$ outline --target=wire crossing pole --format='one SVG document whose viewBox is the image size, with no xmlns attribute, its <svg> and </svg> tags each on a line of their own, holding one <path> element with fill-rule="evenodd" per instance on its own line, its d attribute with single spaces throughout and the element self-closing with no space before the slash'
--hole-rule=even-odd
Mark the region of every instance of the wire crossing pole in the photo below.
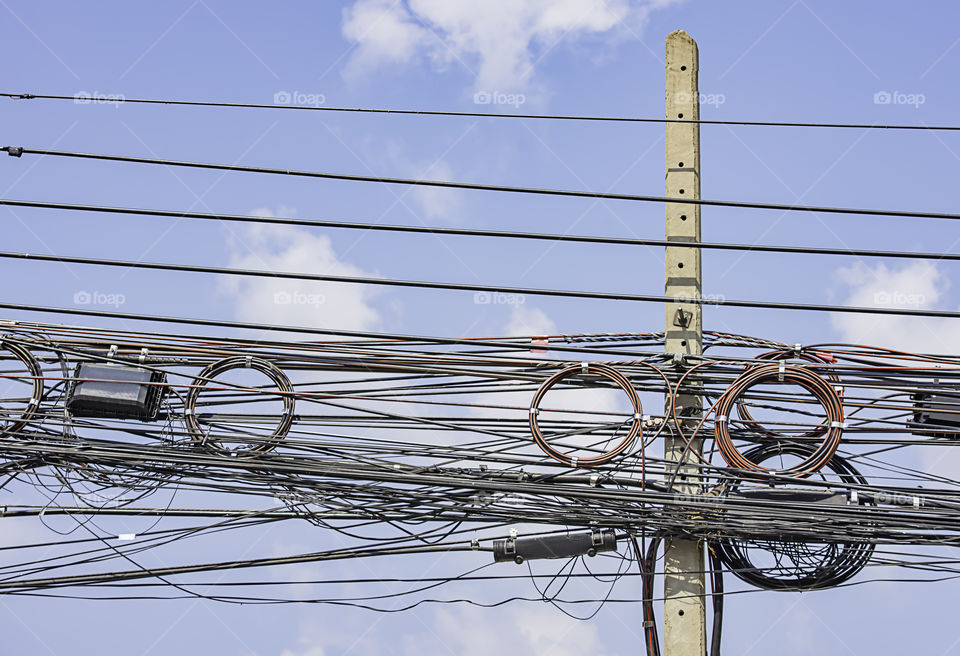
<svg viewBox="0 0 960 656">
<path fill-rule="evenodd" d="M 703 542 L 691 539 L 671 539 L 665 543 L 664 608 L 664 635 L 666 656 L 704 656 L 706 649 L 704 554 Z M 666 38 L 666 119 L 699 119 L 698 62 L 698 45 L 686 32 L 677 30 Z M 666 197 L 700 199 L 700 136 L 698 123 L 666 123 Z M 700 354 L 702 347 L 702 310 L 699 304 L 671 303 L 666 305 L 665 351 L 672 354 Z M 669 247 L 665 249 L 665 289 L 667 297 L 700 298 L 702 289 L 701 252 L 699 248 Z M 700 205 L 669 203 L 666 208 L 666 240 L 671 241 L 701 241 Z M 678 395 L 676 412 L 688 436 L 702 411 L 699 397 L 695 395 Z M 673 432 L 666 438 L 665 459 L 669 462 L 679 462 L 685 449 L 685 440 L 681 432 Z M 698 491 L 695 467 L 684 466 L 676 479 L 675 491 L 694 494 Z M 696 440 L 687 451 L 685 462 L 696 462 L 696 454 L 702 453 L 702 440 Z"/>
</svg>

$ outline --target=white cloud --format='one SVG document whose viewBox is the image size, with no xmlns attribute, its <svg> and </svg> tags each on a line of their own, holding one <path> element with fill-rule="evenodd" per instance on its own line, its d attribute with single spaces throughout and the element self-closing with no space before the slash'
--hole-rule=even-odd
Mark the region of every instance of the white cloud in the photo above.
<svg viewBox="0 0 960 656">
<path fill-rule="evenodd" d="M 489 609 L 466 608 L 438 611 L 432 630 L 438 640 L 452 653 L 462 656 L 486 656 L 493 653 L 537 654 L 543 656 L 577 656 L 581 654 L 600 656 L 610 653 L 603 646 L 599 631 L 595 624 L 571 619 L 552 607 L 510 607 L 509 612 L 493 612 Z M 411 656 L 424 653 L 408 638 L 407 653 Z"/>
<path fill-rule="evenodd" d="M 932 263 L 920 261 L 900 268 L 889 268 L 883 264 L 872 267 L 860 263 L 837 271 L 836 278 L 847 290 L 844 305 L 917 309 L 930 309 L 942 307 L 943 296 L 950 287 L 950 279 Z M 954 319 L 838 313 L 832 316 L 832 323 L 846 341 L 930 353 L 960 353 L 960 334 L 955 330 Z"/>
<path fill-rule="evenodd" d="M 265 278 L 238 278 L 225 278 L 221 288 L 235 299 L 237 316 L 244 321 L 352 330 L 373 330 L 379 327 L 381 320 L 379 313 L 370 303 L 376 291 L 368 286 L 354 284 Z M 328 237 L 299 228 L 273 225 L 257 225 L 246 230 L 231 242 L 233 254 L 229 263 L 232 267 L 284 272 L 296 272 L 357 277 L 375 275 L 339 259 Z M 280 208 L 278 215 L 291 216 L 295 212 L 289 208 Z M 273 216 L 270 210 L 260 209 L 253 213 L 262 216 Z"/>
<path fill-rule="evenodd" d="M 421 656 L 425 654 L 455 654 L 459 656 L 484 656 L 499 653 L 534 654 L 545 656 L 575 656 L 583 654 L 606 656 L 612 653 L 604 645 L 597 624 L 571 619 L 552 607 L 512 605 L 508 608 L 485 609 L 469 607 L 436 610 L 430 618 L 425 614 L 398 624 L 376 619 L 363 626 L 353 626 L 356 622 L 351 620 L 347 627 L 341 623 L 334 627 L 320 613 L 302 624 L 297 646 L 281 651 L 281 656 L 322 656 L 328 652 L 358 654 L 402 654 L 406 656 Z"/>
<path fill-rule="evenodd" d="M 356 0 L 343 14 L 343 34 L 356 48 L 346 69 L 348 75 L 367 73 L 384 64 L 409 64 L 419 56 L 426 56 L 439 71 L 456 63 L 475 73 L 475 89 L 505 92 L 521 89 L 531 81 L 536 63 L 560 42 L 572 42 L 590 35 L 603 35 L 607 40 L 630 29 L 634 32 L 642 29 L 651 10 L 671 4 L 677 0 L 485 0 Z"/>
<path fill-rule="evenodd" d="M 512 307 L 511 316 L 506 328 L 506 336 L 545 336 L 557 334 L 557 326 L 543 310 L 522 305 L 516 305 Z"/>
<path fill-rule="evenodd" d="M 418 211 L 414 210 L 406 200 L 400 201 L 422 223 L 437 221 L 448 223 L 457 223 L 462 209 L 462 191 L 434 187 L 418 186 L 403 192 L 398 192 L 403 199 L 406 195 L 416 203 Z M 371 153 L 375 160 L 387 160 L 402 176 L 425 180 L 453 181 L 457 178 L 453 169 L 444 159 L 419 160 L 408 156 L 404 144 L 397 140 L 389 140 L 385 148 L 380 142 L 376 146 L 376 150 Z"/>
</svg>

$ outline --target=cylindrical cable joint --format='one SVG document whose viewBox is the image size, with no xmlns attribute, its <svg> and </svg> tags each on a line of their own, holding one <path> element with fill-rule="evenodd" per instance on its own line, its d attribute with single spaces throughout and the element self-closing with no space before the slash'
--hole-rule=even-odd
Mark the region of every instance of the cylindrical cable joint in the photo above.
<svg viewBox="0 0 960 656">
<path fill-rule="evenodd" d="M 601 552 L 617 551 L 617 540 L 613 529 L 604 529 L 589 532 L 561 535 L 514 537 L 493 541 L 494 562 L 514 561 L 519 564 L 527 560 L 567 558 L 586 555 L 591 557 Z"/>
</svg>

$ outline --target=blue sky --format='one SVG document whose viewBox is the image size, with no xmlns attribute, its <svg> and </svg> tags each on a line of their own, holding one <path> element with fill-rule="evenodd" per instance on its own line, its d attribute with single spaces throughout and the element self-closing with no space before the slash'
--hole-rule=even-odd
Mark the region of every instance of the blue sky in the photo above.
<svg viewBox="0 0 960 656">
<path fill-rule="evenodd" d="M 278 96 L 337 106 L 662 116 L 664 37 L 683 28 L 700 43 L 702 118 L 946 125 L 956 122 L 960 9 L 949 3 L 740 2 L 597 0 L 398 1 L 234 3 L 217 0 L 153 3 L 0 0 L 0 19 L 6 48 L 1 91 L 216 100 L 270 103 Z M 658 195 L 663 194 L 663 126 L 157 107 L 0 99 L 3 145 L 337 172 Z M 639 608 L 605 608 L 591 624 L 569 623 L 550 607 L 481 611 L 426 608 L 389 618 L 326 607 L 236 608 L 187 601 L 108 604 L 0 599 L 0 626 L 11 654 L 204 653 L 311 656 L 347 653 L 486 653 L 491 634 L 513 642 L 520 653 L 638 653 Z M 662 294 L 662 249 L 568 245 L 330 230 L 252 230 L 238 225 L 3 208 L 3 250 L 500 285 Z M 477 303 L 474 294 L 227 280 L 203 275 L 109 270 L 0 260 L 5 302 L 86 307 L 84 292 L 103 310 L 450 336 L 661 330 L 664 313 L 659 305 L 527 297 L 500 304 Z M 29 157 L 0 159 L 2 197 L 93 204 L 379 222 L 662 238 L 664 209 L 659 205 L 395 187 Z M 960 139 L 955 133 L 705 126 L 702 133 L 703 198 L 954 212 Z M 949 603 L 957 585 L 876 584 L 802 595 L 762 593 L 733 596 L 728 603 L 725 641 L 730 653 L 960 653 Z M 823 256 L 705 253 L 704 292 L 729 298 L 869 305 L 890 298 L 899 305 L 957 309 L 954 263 L 927 265 Z M 704 208 L 704 240 L 956 252 L 960 235 L 948 222 Z M 955 353 L 960 341 L 946 321 L 863 318 L 707 307 L 704 327 L 803 343 L 852 340 Z M 277 292 L 325 301 L 276 305 Z M 514 104 L 476 104 L 486 93 Z"/>
</svg>

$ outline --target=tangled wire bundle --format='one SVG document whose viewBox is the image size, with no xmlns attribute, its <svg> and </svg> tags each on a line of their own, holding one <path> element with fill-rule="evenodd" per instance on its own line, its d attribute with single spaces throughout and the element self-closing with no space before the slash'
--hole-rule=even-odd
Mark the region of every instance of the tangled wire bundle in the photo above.
<svg viewBox="0 0 960 656">
<path fill-rule="evenodd" d="M 804 478 L 818 471 L 830 461 L 838 448 L 843 428 L 844 411 L 839 391 L 826 379 L 804 367 L 780 361 L 779 363 L 763 364 L 752 367 L 742 374 L 728 387 L 715 406 L 716 417 L 714 432 L 717 445 L 727 465 L 750 472 Z M 823 439 L 802 461 L 792 466 L 779 469 L 766 468 L 748 454 L 742 454 L 734 444 L 730 428 L 732 412 L 735 408 L 744 422 L 755 426 L 757 422 L 748 414 L 744 415 L 742 399 L 753 386 L 770 382 L 797 385 L 810 392 L 823 408 L 826 417 L 817 428 L 801 437 L 816 437 L 822 435 Z M 780 434 L 773 434 L 779 443 L 785 443 L 790 439 Z M 772 434 L 767 430 L 763 430 L 768 435 Z"/>
<path fill-rule="evenodd" d="M 603 364 L 585 362 L 559 370 L 544 382 L 535 394 L 530 406 L 530 429 L 538 446 L 552 458 L 564 464 L 572 466 L 586 467 L 599 465 L 609 462 L 629 448 L 641 431 L 642 408 L 637 392 L 626 377 L 614 368 Z M 613 448 L 594 456 L 579 457 L 566 454 L 550 443 L 540 428 L 538 417 L 540 410 L 539 405 L 548 391 L 562 381 L 573 377 L 591 375 L 612 381 L 626 394 L 633 410 L 633 419 L 629 429 L 622 439 Z"/>
<path fill-rule="evenodd" d="M 862 570 L 873 554 L 874 544 L 867 542 L 839 542 L 819 543 L 789 539 L 785 537 L 780 539 L 744 540 L 729 538 L 721 540 L 712 546 L 728 569 L 743 581 L 762 589 L 790 591 L 824 589 L 838 585 L 852 578 Z M 782 445 L 772 444 L 755 448 L 745 455 L 752 461 L 758 463 L 772 458 L 788 455 L 804 458 L 810 458 L 812 449 L 807 446 L 791 444 Z M 844 483 L 866 487 L 869 483 L 854 467 L 839 456 L 834 455 L 824 468 Z M 735 492 L 739 485 L 734 485 L 730 492 Z"/>
<path fill-rule="evenodd" d="M 231 370 L 244 368 L 256 370 L 266 375 L 278 388 L 277 396 L 282 400 L 283 408 L 279 423 L 269 436 L 252 442 L 246 446 L 234 449 L 230 452 L 236 455 L 250 456 L 270 451 L 287 435 L 293 423 L 295 402 L 292 385 L 289 379 L 279 368 L 265 360 L 248 356 L 237 356 L 221 360 L 210 365 L 201 372 L 196 383 L 192 385 L 186 399 L 184 412 L 186 427 L 192 438 L 200 444 L 209 445 L 222 450 L 228 450 L 222 443 L 210 437 L 209 430 L 202 427 L 197 411 L 198 400 L 202 391 L 211 390 L 242 392 L 252 392 L 262 397 L 270 393 L 258 388 L 254 389 L 233 385 L 217 385 L 213 379 Z"/>
</svg>

